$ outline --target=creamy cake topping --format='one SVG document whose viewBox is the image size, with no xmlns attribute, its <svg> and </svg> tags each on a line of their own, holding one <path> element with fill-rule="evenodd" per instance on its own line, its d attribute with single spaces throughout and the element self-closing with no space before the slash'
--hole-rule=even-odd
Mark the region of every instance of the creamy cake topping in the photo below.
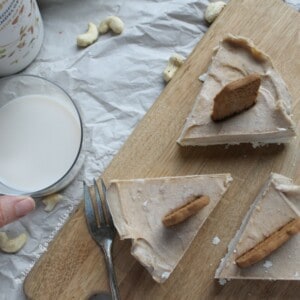
<svg viewBox="0 0 300 300">
<path fill-rule="evenodd" d="M 160 283 L 164 282 L 169 276 L 176 266 L 186 251 L 207 218 L 218 203 L 229 186 L 232 179 L 229 174 L 219 174 L 215 175 L 202 175 L 128 180 L 112 181 L 107 192 L 107 197 L 110 210 L 116 227 L 121 239 L 132 239 L 132 254 L 141 264 L 145 266 L 155 280 Z M 168 228 L 163 225 L 162 218 L 173 209 L 185 203 L 188 198 L 200 195 L 207 195 L 211 198 L 209 204 L 202 209 L 194 216 L 182 223 Z"/>
<path fill-rule="evenodd" d="M 178 141 L 182 145 L 203 145 L 251 143 L 256 146 L 260 144 L 269 143 L 279 143 L 286 142 L 295 135 L 294 126 L 291 116 L 291 99 L 285 83 L 279 74 L 274 68 L 270 58 L 265 54 L 256 48 L 252 41 L 246 38 L 229 35 L 220 44 L 213 54 L 212 61 L 207 73 L 207 77 L 197 98 L 191 113 L 188 117 Z M 223 87 L 229 83 L 253 73 L 261 75 L 261 83 L 258 94 L 256 105 L 240 114 L 218 123 L 213 122 L 210 117 L 213 106 L 213 100 Z"/>
<path fill-rule="evenodd" d="M 300 187 L 293 184 L 291 179 L 281 175 L 273 173 L 255 200 L 236 235 L 229 245 L 227 254 L 221 263 L 216 273 L 216 278 L 264 279 L 275 279 L 292 280 L 297 279 L 294 275 L 300 268 L 300 235 L 293 236 L 289 241 L 267 257 L 268 261 L 272 262 L 272 267 L 267 273 L 264 267 L 265 260 L 245 269 L 240 269 L 235 263 L 235 259 L 249 250 L 286 224 L 292 220 L 300 217 Z"/>
</svg>

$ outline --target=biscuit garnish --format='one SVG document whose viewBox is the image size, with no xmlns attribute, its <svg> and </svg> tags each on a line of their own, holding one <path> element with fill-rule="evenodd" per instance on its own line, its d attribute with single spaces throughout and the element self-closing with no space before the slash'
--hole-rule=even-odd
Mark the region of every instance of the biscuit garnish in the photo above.
<svg viewBox="0 0 300 300">
<path fill-rule="evenodd" d="M 175 209 L 169 213 L 164 217 L 162 221 L 165 226 L 167 227 L 175 225 L 180 223 L 184 221 L 194 215 L 200 210 L 204 207 L 209 204 L 210 200 L 208 196 L 200 196 L 191 201 L 189 201 L 185 204 Z"/>
<path fill-rule="evenodd" d="M 247 76 L 229 83 L 218 93 L 214 99 L 214 103 L 213 110 L 211 117 L 213 121 L 220 121 L 242 112 L 250 108 L 255 105 L 258 93 L 259 88 L 261 83 L 261 77 L 257 74 L 251 74 Z"/>
<path fill-rule="evenodd" d="M 288 223 L 272 234 L 264 240 L 248 251 L 240 256 L 236 259 L 236 263 L 239 267 L 244 268 L 248 267 L 260 261 L 269 255 L 281 246 L 286 242 L 294 235 L 300 232 L 300 216 Z"/>
</svg>

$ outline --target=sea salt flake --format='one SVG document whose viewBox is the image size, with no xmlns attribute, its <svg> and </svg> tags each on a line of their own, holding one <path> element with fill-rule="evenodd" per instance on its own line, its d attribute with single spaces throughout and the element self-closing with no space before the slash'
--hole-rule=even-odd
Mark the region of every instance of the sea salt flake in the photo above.
<svg viewBox="0 0 300 300">
<path fill-rule="evenodd" d="M 219 284 L 223 286 L 227 283 L 227 280 L 224 278 L 220 278 L 219 280 Z"/>
<path fill-rule="evenodd" d="M 168 279 L 169 275 L 170 277 L 170 272 L 163 272 L 161 276 L 163 280 L 164 279 Z"/>
<path fill-rule="evenodd" d="M 277 128 L 278 131 L 286 131 L 288 129 L 284 128 Z"/>
<path fill-rule="evenodd" d="M 207 77 L 207 73 L 204 73 L 199 76 L 199 80 L 202 82 L 206 82 L 205 81 Z"/>
<path fill-rule="evenodd" d="M 218 236 L 215 236 L 212 240 L 212 244 L 217 245 L 219 244 L 221 240 L 220 239 Z"/>
<path fill-rule="evenodd" d="M 271 265 L 273 265 L 271 261 L 266 260 L 264 264 L 263 265 L 264 267 L 268 269 L 269 268 L 273 266 Z"/>
<path fill-rule="evenodd" d="M 146 210 L 147 212 L 148 208 L 148 200 L 144 201 L 142 205 L 144 210 Z"/>
</svg>

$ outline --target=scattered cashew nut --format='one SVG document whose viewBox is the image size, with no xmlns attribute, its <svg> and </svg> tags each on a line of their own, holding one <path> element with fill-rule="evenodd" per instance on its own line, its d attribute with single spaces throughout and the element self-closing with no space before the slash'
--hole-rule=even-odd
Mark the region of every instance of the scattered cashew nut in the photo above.
<svg viewBox="0 0 300 300">
<path fill-rule="evenodd" d="M 91 23 L 88 23 L 88 29 L 86 33 L 78 35 L 77 38 L 77 45 L 80 47 L 86 47 L 90 45 L 95 42 L 98 38 L 98 31 L 97 26 L 93 23 L 89 22 Z"/>
<path fill-rule="evenodd" d="M 163 73 L 163 77 L 165 82 L 169 82 L 173 77 L 177 71 L 183 64 L 185 60 L 185 58 L 184 57 L 178 54 L 173 54 L 170 58 L 168 64 Z"/>
<path fill-rule="evenodd" d="M 22 249 L 26 243 L 28 239 L 28 237 L 26 233 L 22 233 L 18 236 L 10 240 L 5 232 L 0 232 L 0 250 L 7 253 L 15 253 Z"/>
<path fill-rule="evenodd" d="M 226 3 L 222 1 L 216 1 L 218 2 L 213 2 L 208 5 L 206 10 L 205 13 L 205 20 L 210 24 L 214 22 L 214 21 L 221 12 L 226 5 Z"/>
<path fill-rule="evenodd" d="M 47 196 L 41 201 L 47 206 L 43 209 L 47 212 L 49 212 L 53 210 L 57 204 L 57 203 L 63 199 L 63 196 L 59 194 L 53 194 L 48 196 Z"/>
<path fill-rule="evenodd" d="M 108 32 L 111 29 L 114 33 L 119 34 L 120 34 L 123 32 L 124 28 L 124 24 L 122 20 L 119 17 L 115 16 L 110 16 L 100 23 L 98 30 L 100 34 L 104 34 Z"/>
</svg>

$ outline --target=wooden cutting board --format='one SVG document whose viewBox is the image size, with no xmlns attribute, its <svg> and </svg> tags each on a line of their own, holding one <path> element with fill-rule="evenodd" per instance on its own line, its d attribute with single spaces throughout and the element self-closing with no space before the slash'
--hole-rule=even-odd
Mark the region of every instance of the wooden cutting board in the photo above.
<svg viewBox="0 0 300 300">
<path fill-rule="evenodd" d="M 214 272 L 225 253 L 229 242 L 239 227 L 244 216 L 264 181 L 272 171 L 292 177 L 300 185 L 300 168 L 299 137 L 286 146 L 273 145 L 255 149 L 248 145 L 234 146 L 228 148 L 224 146 L 185 148 L 178 146 L 175 142 L 179 135 L 185 120 L 201 87 L 198 77 L 205 72 L 210 61 L 213 49 L 227 32 L 251 38 L 257 46 L 270 55 L 274 63 L 286 82 L 294 100 L 293 107 L 294 118 L 297 123 L 300 117 L 300 91 L 299 87 L 300 71 L 300 15 L 281 1 L 239 0 L 231 0 L 229 4 L 198 44 L 176 76 L 167 86 L 106 170 L 103 176 L 106 183 L 113 179 L 123 179 L 149 177 L 231 172 L 234 180 L 228 192 L 206 222 L 188 251 L 166 283 L 160 285 L 154 282 L 147 272 L 130 254 L 130 242 L 116 239 L 113 251 L 116 273 L 122 299 L 280 299 L 296 299 L 300 294 L 300 284 L 296 282 L 232 281 L 221 287 L 214 279 Z M 107 277 L 103 255 L 89 235 L 86 227 L 82 204 L 51 244 L 48 252 L 42 256 L 25 280 L 24 290 L 29 299 L 41 300 L 54 299 L 85 299 L 94 292 L 108 289 Z M 218 236 L 222 241 L 216 246 L 211 241 L 214 236 Z M 296 133 L 300 134 L 298 125 Z"/>
</svg>

